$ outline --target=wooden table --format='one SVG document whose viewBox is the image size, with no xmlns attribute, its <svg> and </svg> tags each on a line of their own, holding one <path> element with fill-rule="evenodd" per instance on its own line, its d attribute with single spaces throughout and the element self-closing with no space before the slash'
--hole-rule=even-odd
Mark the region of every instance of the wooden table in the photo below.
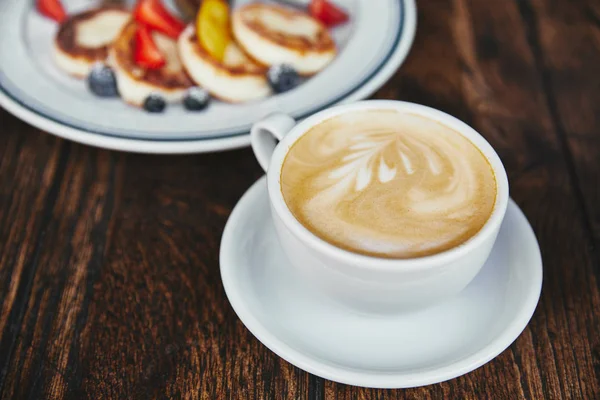
<svg viewBox="0 0 600 400">
<path fill-rule="evenodd" d="M 239 321 L 225 297 L 219 274 L 218 252 L 221 233 L 231 209 L 243 193 L 262 173 L 249 149 L 216 154 L 181 156 L 138 155 L 99 150 L 58 139 L 25 124 L 0 109 L 0 385 L 2 399 L 81 398 L 187 398 L 282 399 L 286 398 L 369 399 L 487 398 L 498 399 L 600 399 L 600 3 L 596 0 L 420 0 L 417 40 L 409 57 L 395 77 L 373 97 L 414 101 L 442 109 L 470 123 L 495 146 L 507 168 L 513 196 L 531 222 L 541 245 L 544 262 L 544 282 L 541 300 L 531 322 L 515 343 L 492 362 L 463 377 L 440 384 L 408 390 L 369 390 L 333 383 L 308 374 L 280 359 L 254 338 Z"/>
</svg>

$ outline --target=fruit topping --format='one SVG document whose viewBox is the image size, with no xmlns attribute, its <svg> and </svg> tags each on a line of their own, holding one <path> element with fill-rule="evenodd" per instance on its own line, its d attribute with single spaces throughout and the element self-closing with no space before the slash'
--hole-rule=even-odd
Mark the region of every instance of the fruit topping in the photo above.
<svg viewBox="0 0 600 400">
<path fill-rule="evenodd" d="M 204 109 L 209 105 L 211 98 L 209 93 L 204 89 L 200 87 L 191 87 L 187 92 L 183 102 L 184 106 L 187 110 L 194 111 L 200 111 Z"/>
<path fill-rule="evenodd" d="M 229 6 L 225 0 L 204 0 L 197 15 L 196 27 L 199 44 L 214 58 L 219 61 L 223 61 L 226 49 L 231 41 L 229 10 Z"/>
<path fill-rule="evenodd" d="M 281 93 L 289 90 L 295 87 L 300 83 L 300 79 L 299 75 L 296 70 L 292 67 L 288 65 L 284 64 L 276 65 L 269 68 L 267 72 L 267 79 L 271 87 L 275 93 Z"/>
<path fill-rule="evenodd" d="M 67 15 L 62 4 L 60 0 L 37 0 L 37 7 L 38 11 L 46 17 L 54 20 L 59 23 L 63 22 L 66 19 Z"/>
<path fill-rule="evenodd" d="M 310 15 L 320 21 L 328 27 L 332 27 L 340 24 L 346 22 L 349 18 L 348 14 L 344 10 L 327 0 L 312 0 L 308 8 Z"/>
<path fill-rule="evenodd" d="M 185 24 L 180 20 L 172 15 L 162 4 L 160 0 L 139 0 L 133 12 L 133 18 L 149 27 L 175 39 L 176 39 L 185 28 Z"/>
<path fill-rule="evenodd" d="M 137 30 L 134 37 L 134 61 L 139 66 L 148 69 L 156 69 L 160 68 L 166 64 L 166 61 L 157 46 L 148 27 L 143 25 L 140 25 Z"/>
<path fill-rule="evenodd" d="M 156 94 L 151 94 L 144 100 L 143 108 L 147 111 L 151 113 L 160 113 L 164 111 L 166 107 L 166 102 L 160 95 Z"/>
<path fill-rule="evenodd" d="M 111 68 L 101 63 L 96 63 L 92 68 L 88 78 L 88 85 L 91 91 L 96 95 L 100 97 L 115 97 L 119 95 L 117 87 L 117 84 L 115 75 Z"/>
</svg>

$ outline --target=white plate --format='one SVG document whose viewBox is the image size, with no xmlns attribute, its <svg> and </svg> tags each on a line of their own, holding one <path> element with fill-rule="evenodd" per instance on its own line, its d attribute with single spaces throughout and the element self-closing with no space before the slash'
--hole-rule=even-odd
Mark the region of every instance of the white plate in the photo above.
<svg viewBox="0 0 600 400">
<path fill-rule="evenodd" d="M 223 284 L 230 303 L 243 323 L 267 347 L 289 362 L 311 373 L 340 383 L 379 388 L 404 388 L 437 383 L 465 374 L 488 362 L 507 348 L 521 333 L 532 316 L 540 295 L 542 279 L 542 265 L 539 247 L 531 227 L 517 205 L 511 201 L 496 244 L 488 261 L 474 281 L 458 296 L 442 304 L 421 311 L 389 316 L 359 314 L 343 307 L 313 289 L 290 265 L 279 247 L 269 211 L 266 182 L 263 177 L 244 195 L 230 216 L 222 238 L 220 259 Z"/>
<path fill-rule="evenodd" d="M 269 113 L 280 110 L 299 119 L 337 103 L 353 101 L 367 97 L 380 87 L 395 72 L 406 56 L 413 41 L 416 24 L 415 0 L 336 0 L 351 13 L 351 22 L 332 31 L 340 52 L 330 66 L 293 90 L 264 100 L 241 105 L 233 105 L 215 101 L 206 112 L 190 113 L 180 105 L 170 106 L 164 114 L 156 115 L 126 105 L 118 99 L 98 99 L 87 90 L 85 82 L 68 77 L 56 68 L 52 59 L 51 46 L 57 25 L 38 14 L 33 7 L 34 1 L 1 0 L 0 8 L 0 105 L 20 118 L 42 129 L 68 139 L 100 147 L 139 152 L 172 153 L 206 152 L 245 146 L 249 144 L 249 128 L 252 123 Z M 63 0 L 68 12 L 76 12 L 90 8 L 95 3 L 88 0 Z M 250 0 L 236 0 L 236 7 Z"/>
</svg>

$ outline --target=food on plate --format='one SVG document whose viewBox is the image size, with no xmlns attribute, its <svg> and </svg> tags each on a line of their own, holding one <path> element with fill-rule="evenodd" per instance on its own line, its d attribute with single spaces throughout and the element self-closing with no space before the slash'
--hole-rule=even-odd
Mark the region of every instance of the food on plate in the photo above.
<svg viewBox="0 0 600 400">
<path fill-rule="evenodd" d="M 196 30 L 199 43 L 212 57 L 218 61 L 223 61 L 226 50 L 232 39 L 230 31 L 229 6 L 225 0 L 204 0 L 197 15 L 196 24 Z"/>
<path fill-rule="evenodd" d="M 308 7 L 310 15 L 325 24 L 326 26 L 331 27 L 341 24 L 349 20 L 349 16 L 345 11 L 328 0 L 312 0 Z"/>
<path fill-rule="evenodd" d="M 234 10 L 232 18 L 232 27 L 235 38 L 243 49 L 254 59 L 263 64 L 268 65 L 286 64 L 292 66 L 300 75 L 311 75 L 321 70 L 335 58 L 337 52 L 335 44 L 326 27 L 320 22 L 303 12 L 280 6 L 260 3 L 252 3 Z"/>
<path fill-rule="evenodd" d="M 238 46 L 235 41 L 231 41 L 228 45 L 222 61 L 216 59 L 210 55 L 204 47 L 199 44 L 194 27 L 190 25 L 181 35 L 178 42 L 179 52 L 186 70 L 195 82 L 209 91 L 214 97 L 227 102 L 237 103 L 264 98 L 270 94 L 271 90 L 266 78 L 266 67 L 257 63 L 247 56 Z"/>
<path fill-rule="evenodd" d="M 133 12 L 133 18 L 137 21 L 146 25 L 152 29 L 160 32 L 176 40 L 185 27 L 185 24 L 177 18 L 170 14 L 162 4 L 161 0 L 139 0 Z"/>
<path fill-rule="evenodd" d="M 155 93 L 151 93 L 144 101 L 143 106 L 144 110 L 153 113 L 159 113 L 164 111 L 167 105 L 165 99 L 160 95 Z"/>
<path fill-rule="evenodd" d="M 194 26 L 190 25 L 179 38 L 179 51 L 186 70 L 195 82 L 206 89 L 213 95 L 222 100 L 235 103 L 259 99 L 268 96 L 271 92 L 266 76 L 267 67 L 257 63 L 246 55 L 239 47 L 232 37 L 229 20 L 229 8 L 225 0 L 205 0 L 200 8 Z"/>
<path fill-rule="evenodd" d="M 300 77 L 295 69 L 290 66 L 285 64 L 275 65 L 270 68 L 267 73 L 267 79 L 271 87 L 275 93 L 282 93 L 291 89 L 297 86 L 300 82 Z"/>
<path fill-rule="evenodd" d="M 312 0 L 306 12 L 278 5 L 253 2 L 232 11 L 227 0 L 180 0 L 198 10 L 194 22 L 188 26 L 166 9 L 161 0 L 138 0 L 131 12 L 119 7 L 108 5 L 68 16 L 60 0 L 36 0 L 37 11 L 60 24 L 54 42 L 54 57 L 59 68 L 74 77 L 85 78 L 90 91 L 100 97 L 120 97 L 127 103 L 154 113 L 163 112 L 169 103 L 181 103 L 188 111 L 201 111 L 208 107 L 213 97 L 226 102 L 239 103 L 261 99 L 275 93 L 282 93 L 297 87 L 305 78 L 322 70 L 334 59 L 337 53 L 336 46 L 327 28 L 348 21 L 348 15 L 341 9 L 326 0 Z"/>
<path fill-rule="evenodd" d="M 154 40 L 151 30 L 146 25 L 140 25 L 134 34 L 133 53 L 133 58 L 137 66 L 148 69 L 158 69 L 162 67 L 166 64 L 166 60 Z"/>
<path fill-rule="evenodd" d="M 83 78 L 89 74 L 93 65 L 98 62 L 102 62 L 107 58 L 109 47 L 115 38 L 130 18 L 130 14 L 125 10 L 115 7 L 102 7 L 71 15 L 61 23 L 54 40 L 54 56 L 57 66 L 65 72 L 76 77 Z"/>
<path fill-rule="evenodd" d="M 205 109 L 210 103 L 211 97 L 208 91 L 200 87 L 191 87 L 187 92 L 184 98 L 183 103 L 185 108 L 190 111 L 200 111 Z"/>
<path fill-rule="evenodd" d="M 119 95 L 117 85 L 116 77 L 111 68 L 104 64 L 99 62 L 93 66 L 89 75 L 88 76 L 88 85 L 91 91 L 96 95 L 100 97 L 115 97 Z"/>
<path fill-rule="evenodd" d="M 145 36 L 144 32 L 148 28 L 132 20 L 123 29 L 114 42 L 109 53 L 109 63 L 116 74 L 119 93 L 125 102 L 142 108 L 150 95 L 160 96 L 165 103 L 172 103 L 182 101 L 188 88 L 194 85 L 188 75 L 183 68 L 177 49 L 177 43 L 172 38 L 157 31 L 151 31 L 150 36 L 151 41 L 159 51 L 164 60 L 164 65 L 159 64 L 142 66 L 136 63 L 146 55 L 148 59 L 144 62 L 156 61 L 152 57 L 152 49 L 139 48 L 149 43 L 139 39 Z M 154 99 L 150 101 L 154 106 Z M 159 107 L 152 107 L 153 111 Z"/>
<path fill-rule="evenodd" d="M 60 0 L 36 0 L 36 5 L 39 12 L 46 17 L 51 19 L 59 23 L 63 22 L 66 18 L 67 15 L 63 6 Z"/>
</svg>

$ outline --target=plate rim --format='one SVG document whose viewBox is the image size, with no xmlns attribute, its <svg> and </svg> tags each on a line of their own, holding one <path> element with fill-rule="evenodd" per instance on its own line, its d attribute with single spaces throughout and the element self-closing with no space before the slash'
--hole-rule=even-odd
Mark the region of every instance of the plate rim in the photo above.
<svg viewBox="0 0 600 400">
<path fill-rule="evenodd" d="M 373 373 L 332 365 L 305 354 L 288 345 L 279 337 L 268 330 L 247 307 L 232 283 L 234 279 L 230 277 L 233 269 L 224 265 L 231 263 L 226 244 L 232 234 L 233 227 L 243 215 L 244 210 L 238 206 L 251 197 L 258 196 L 260 191 L 266 190 L 266 178 L 263 176 L 246 191 L 234 208 L 226 224 L 221 241 L 219 258 L 221 277 L 226 295 L 235 313 L 244 325 L 263 345 L 288 362 L 312 374 L 340 383 L 370 388 L 395 389 L 417 387 L 443 382 L 466 374 L 482 366 L 496 357 L 509 347 L 522 333 L 531 319 L 537 307 L 541 293 L 543 277 L 543 266 L 539 244 L 531 225 L 518 205 L 510 198 L 509 208 L 524 225 L 525 235 L 533 237 L 536 247 L 536 263 L 531 266 L 532 274 L 528 291 L 520 307 L 515 313 L 510 323 L 505 326 L 503 330 L 489 342 L 474 353 L 441 367 L 423 371 L 408 373 L 391 373 L 387 372 Z"/>
<path fill-rule="evenodd" d="M 101 148 L 139 153 L 172 154 L 183 154 L 211 152 L 229 150 L 248 146 L 250 142 L 249 132 L 243 132 L 233 133 L 220 137 L 197 139 L 175 139 L 171 140 L 159 139 L 137 139 L 110 135 L 67 125 L 37 112 L 13 97 L 0 88 L 0 106 L 10 113 L 29 124 L 53 135 L 80 143 Z M 398 42 L 385 63 L 370 77 L 348 94 L 330 104 L 326 104 L 309 114 L 309 116 L 323 109 L 339 104 L 347 103 L 368 97 L 383 85 L 395 72 L 401 65 L 407 56 L 413 44 L 416 31 L 416 19 L 417 14 L 415 0 L 401 0 L 403 8 L 404 19 Z"/>
</svg>

